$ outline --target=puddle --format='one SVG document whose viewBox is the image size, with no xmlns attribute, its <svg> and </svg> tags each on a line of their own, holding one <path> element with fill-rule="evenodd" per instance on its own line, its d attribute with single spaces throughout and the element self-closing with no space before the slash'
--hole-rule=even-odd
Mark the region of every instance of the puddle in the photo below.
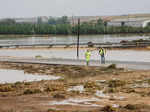
<svg viewBox="0 0 150 112">
<path fill-rule="evenodd" d="M 28 82 L 33 81 L 48 80 L 56 80 L 62 78 L 58 76 L 44 75 L 35 74 L 37 75 L 27 74 L 25 74 L 24 71 L 16 70 L 10 70 L 0 69 L 0 83 L 14 83 L 19 81 L 22 82 L 23 81 Z"/>
<path fill-rule="evenodd" d="M 117 104 L 113 104 L 112 107 L 117 108 L 120 106 Z"/>
<path fill-rule="evenodd" d="M 96 80 L 97 83 L 105 83 L 107 81 L 105 80 Z"/>
<path fill-rule="evenodd" d="M 49 105 L 70 105 L 83 106 L 101 106 L 96 104 L 93 102 L 97 102 L 101 100 L 97 98 L 92 97 L 94 98 L 71 98 L 66 100 L 60 101 L 53 101 L 49 102 Z"/>
<path fill-rule="evenodd" d="M 109 98 L 111 97 L 103 93 L 103 91 L 96 91 L 95 95 L 101 98 Z"/>
<path fill-rule="evenodd" d="M 132 88 L 150 88 L 150 85 L 147 83 L 143 83 L 141 84 L 135 84 L 130 87 Z"/>
<path fill-rule="evenodd" d="M 103 91 L 96 91 L 95 95 L 100 98 L 107 99 L 120 100 L 124 100 L 126 98 L 124 96 L 120 96 L 112 95 L 113 94 L 110 95 L 104 94 Z"/>
<path fill-rule="evenodd" d="M 80 93 L 84 92 L 84 86 L 82 85 L 78 85 L 80 86 L 75 86 L 71 88 L 70 88 L 66 91 L 79 91 Z"/>
<path fill-rule="evenodd" d="M 51 101 L 47 104 L 52 106 L 55 105 L 64 105 L 62 106 L 66 105 L 79 106 L 84 106 L 99 107 L 104 107 L 104 106 L 106 102 L 106 101 L 103 100 L 95 97 L 91 97 L 93 98 L 70 98 L 65 100 L 59 101 L 61 100 Z M 119 104 L 112 104 L 111 103 L 112 107 L 117 108 L 119 107 Z M 101 101 L 101 105 L 100 103 Z"/>
</svg>

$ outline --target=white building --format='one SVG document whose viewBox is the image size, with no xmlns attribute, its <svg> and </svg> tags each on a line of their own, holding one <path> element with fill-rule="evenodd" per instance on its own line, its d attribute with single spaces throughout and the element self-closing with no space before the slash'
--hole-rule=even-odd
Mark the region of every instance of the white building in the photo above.
<svg viewBox="0 0 150 112">
<path fill-rule="evenodd" d="M 127 19 L 117 19 L 109 21 L 108 20 L 108 24 L 106 25 L 111 26 L 122 26 L 122 25 L 126 26 L 139 27 L 146 27 L 149 22 L 150 24 L 150 18 L 129 18 Z"/>
</svg>

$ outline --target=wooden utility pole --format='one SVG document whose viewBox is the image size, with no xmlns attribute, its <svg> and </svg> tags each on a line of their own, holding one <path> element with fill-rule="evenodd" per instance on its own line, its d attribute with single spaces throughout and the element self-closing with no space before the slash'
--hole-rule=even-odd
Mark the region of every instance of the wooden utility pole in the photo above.
<svg viewBox="0 0 150 112">
<path fill-rule="evenodd" d="M 78 19 L 78 30 L 77 34 L 78 32 L 77 44 L 77 59 L 79 59 L 79 42 L 80 30 L 80 19 Z"/>
</svg>

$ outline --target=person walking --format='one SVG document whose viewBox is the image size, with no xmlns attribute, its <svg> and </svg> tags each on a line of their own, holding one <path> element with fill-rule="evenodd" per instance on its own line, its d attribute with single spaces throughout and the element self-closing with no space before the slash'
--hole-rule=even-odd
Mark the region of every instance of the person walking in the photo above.
<svg viewBox="0 0 150 112">
<path fill-rule="evenodd" d="M 86 63 L 87 67 L 89 65 L 90 57 L 91 57 L 91 53 L 88 49 L 85 53 Z"/>
<path fill-rule="evenodd" d="M 104 48 L 100 48 L 99 50 L 99 54 L 101 57 L 101 64 L 105 64 L 105 60 L 106 50 Z"/>
</svg>

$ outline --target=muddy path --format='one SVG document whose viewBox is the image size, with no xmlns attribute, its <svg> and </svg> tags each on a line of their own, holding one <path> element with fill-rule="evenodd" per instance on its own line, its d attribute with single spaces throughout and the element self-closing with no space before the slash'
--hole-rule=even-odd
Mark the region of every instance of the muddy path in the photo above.
<svg viewBox="0 0 150 112">
<path fill-rule="evenodd" d="M 42 75 L 48 75 L 61 76 L 62 78 L 54 81 L 50 81 L 46 80 L 31 82 L 18 82 L 14 83 L 0 84 L 0 112 L 149 112 L 150 108 L 150 70 L 127 70 L 122 68 L 118 68 L 117 69 L 115 65 L 111 65 L 106 67 L 93 67 L 95 66 L 86 67 L 88 66 L 58 65 L 30 64 L 24 64 L 0 62 L 0 69 L 7 69 L 22 70 L 25 72 L 34 74 L 38 73 Z"/>
</svg>

